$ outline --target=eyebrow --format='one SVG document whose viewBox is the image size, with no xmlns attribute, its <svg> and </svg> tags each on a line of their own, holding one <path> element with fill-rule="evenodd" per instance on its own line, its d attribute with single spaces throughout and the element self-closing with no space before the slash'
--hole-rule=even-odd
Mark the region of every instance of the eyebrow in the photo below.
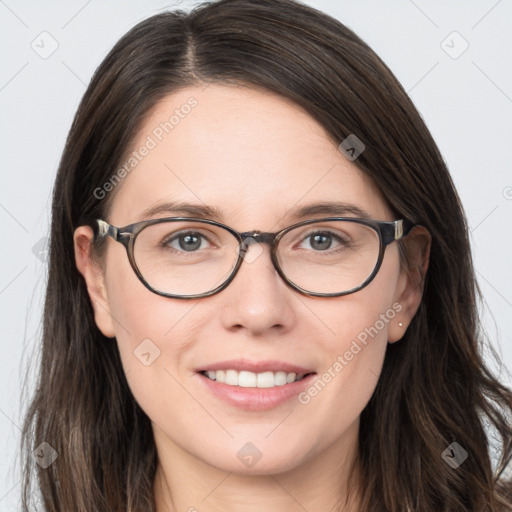
<svg viewBox="0 0 512 512">
<path fill-rule="evenodd" d="M 351 216 L 361 218 L 372 219 L 371 215 L 362 208 L 352 203 L 340 202 L 328 202 L 324 201 L 305 205 L 293 208 L 286 213 L 284 218 L 297 220 L 319 215 L 330 216 Z M 141 220 L 145 220 L 164 213 L 169 214 L 183 216 L 188 216 L 213 220 L 224 222 L 224 216 L 218 208 L 202 204 L 198 204 L 176 201 L 158 204 L 147 209 L 141 213 Z"/>
</svg>

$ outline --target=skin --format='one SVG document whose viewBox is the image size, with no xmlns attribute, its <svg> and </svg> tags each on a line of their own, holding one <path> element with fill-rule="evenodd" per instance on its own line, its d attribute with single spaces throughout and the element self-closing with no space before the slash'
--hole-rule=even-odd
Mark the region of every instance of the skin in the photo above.
<svg viewBox="0 0 512 512">
<path fill-rule="evenodd" d="M 430 244 L 429 234 L 418 227 L 407 239 L 412 261 L 409 273 L 401 268 L 397 243 L 388 246 L 380 271 L 370 285 L 356 293 L 336 298 L 305 297 L 287 286 L 272 267 L 269 246 L 262 244 L 262 253 L 251 263 L 244 262 L 233 282 L 222 292 L 204 299 L 184 300 L 160 297 L 143 286 L 131 268 L 123 246 L 110 239 L 102 267 L 93 263 L 90 257 L 92 230 L 85 225 L 74 231 L 76 266 L 85 278 L 99 330 L 117 342 L 128 381 L 134 397 L 151 420 L 160 459 L 154 485 L 158 512 L 171 511 L 332 511 L 346 495 L 346 481 L 357 452 L 359 416 L 376 387 L 387 345 L 401 339 L 420 303 Z M 324 129 L 296 104 L 261 90 L 210 84 L 181 90 L 166 97 L 146 118 L 132 148 L 139 148 L 156 127 L 193 95 L 199 103 L 136 167 L 118 186 L 108 221 L 117 227 L 140 221 L 142 210 L 166 200 L 182 200 L 221 208 L 226 223 L 241 232 L 257 229 L 274 232 L 292 224 L 286 216 L 290 208 L 318 201 L 344 201 L 358 205 L 378 220 L 394 220 L 384 197 L 369 178 L 348 161 Z M 292 399 L 273 409 L 257 412 L 238 409 L 205 392 L 194 369 L 209 362 L 241 357 L 257 360 L 278 358 L 324 373 L 364 330 L 376 322 L 396 302 L 402 310 L 379 331 L 307 405 Z M 134 355 L 135 348 L 147 337 L 160 349 L 160 356 L 146 367 Z M 251 468 L 243 466 L 236 454 L 247 442 L 253 442 L 263 457 Z M 343 510 L 358 510 L 351 500 Z"/>
</svg>

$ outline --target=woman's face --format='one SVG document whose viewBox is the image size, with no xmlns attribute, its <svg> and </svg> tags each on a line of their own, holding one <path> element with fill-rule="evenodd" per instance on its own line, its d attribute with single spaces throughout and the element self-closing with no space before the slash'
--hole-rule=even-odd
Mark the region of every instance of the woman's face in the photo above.
<svg viewBox="0 0 512 512">
<path fill-rule="evenodd" d="M 307 297 L 288 287 L 273 268 L 268 245 L 250 245 L 248 257 L 229 286 L 214 296 L 190 300 L 167 298 L 152 293 L 140 282 L 130 266 L 124 247 L 109 238 L 102 275 L 86 274 L 98 326 L 109 338 L 115 336 L 131 392 L 152 422 L 159 451 L 231 472 L 259 474 L 284 472 L 321 458 L 339 463 L 339 455 L 356 444 L 359 416 L 373 392 L 380 374 L 387 343 L 401 338 L 415 309 L 399 259 L 397 243 L 387 247 L 381 269 L 371 284 L 354 294 L 332 298 Z M 145 219 L 142 212 L 163 203 L 186 202 L 218 209 L 222 217 L 216 219 L 241 232 L 257 230 L 275 232 L 303 219 L 292 218 L 290 210 L 319 202 L 336 202 L 356 206 L 378 220 L 394 220 L 385 201 L 375 185 L 342 154 L 323 128 L 295 104 L 269 93 L 253 89 L 210 84 L 207 88 L 191 87 L 168 96 L 149 114 L 133 146 L 137 161 L 118 186 L 108 221 L 115 226 L 124 226 Z M 256 363 L 270 361 L 299 366 L 313 373 L 287 399 L 257 407 L 251 399 L 237 405 L 212 391 L 218 384 L 198 372 L 225 360 L 240 360 Z M 151 218 L 188 215 L 180 211 L 161 211 Z M 86 227 L 76 230 L 76 243 L 90 233 Z M 275 393 L 277 388 L 262 388 L 263 399 Z M 256 390 L 237 386 L 235 391 L 251 393 Z M 330 216 L 319 214 L 307 218 Z"/>
</svg>

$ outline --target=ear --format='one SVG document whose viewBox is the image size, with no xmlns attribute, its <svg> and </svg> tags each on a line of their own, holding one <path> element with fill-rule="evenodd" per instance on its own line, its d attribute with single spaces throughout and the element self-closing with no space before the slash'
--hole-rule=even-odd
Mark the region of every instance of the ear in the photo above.
<svg viewBox="0 0 512 512">
<path fill-rule="evenodd" d="M 91 227 L 87 226 L 80 226 L 75 230 L 73 238 L 74 242 L 75 261 L 77 268 L 84 278 L 93 309 L 96 323 L 101 332 L 107 337 L 111 338 L 115 337 L 114 321 L 110 309 L 104 278 L 101 267 L 91 257 L 91 251 L 93 236 L 93 231 Z"/>
<path fill-rule="evenodd" d="M 430 250 L 431 246 L 431 236 L 428 230 L 422 226 L 415 226 L 403 241 L 404 254 L 406 261 L 401 267 L 400 276 L 398 281 L 394 299 L 396 303 L 401 304 L 402 308 L 390 325 L 388 332 L 388 342 L 393 343 L 401 339 L 420 305 L 422 299 L 425 279 L 429 263 Z M 399 322 L 404 325 L 399 326 Z"/>
</svg>

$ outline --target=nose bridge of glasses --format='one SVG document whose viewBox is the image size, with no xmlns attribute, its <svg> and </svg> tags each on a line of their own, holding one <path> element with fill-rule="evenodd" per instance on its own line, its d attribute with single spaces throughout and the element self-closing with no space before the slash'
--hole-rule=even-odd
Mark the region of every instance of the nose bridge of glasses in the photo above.
<svg viewBox="0 0 512 512">
<path fill-rule="evenodd" d="M 247 250 L 249 246 L 254 243 L 265 243 L 272 247 L 276 234 L 267 232 L 262 232 L 258 230 L 248 232 L 240 233 L 243 241 L 243 250 Z"/>
</svg>

